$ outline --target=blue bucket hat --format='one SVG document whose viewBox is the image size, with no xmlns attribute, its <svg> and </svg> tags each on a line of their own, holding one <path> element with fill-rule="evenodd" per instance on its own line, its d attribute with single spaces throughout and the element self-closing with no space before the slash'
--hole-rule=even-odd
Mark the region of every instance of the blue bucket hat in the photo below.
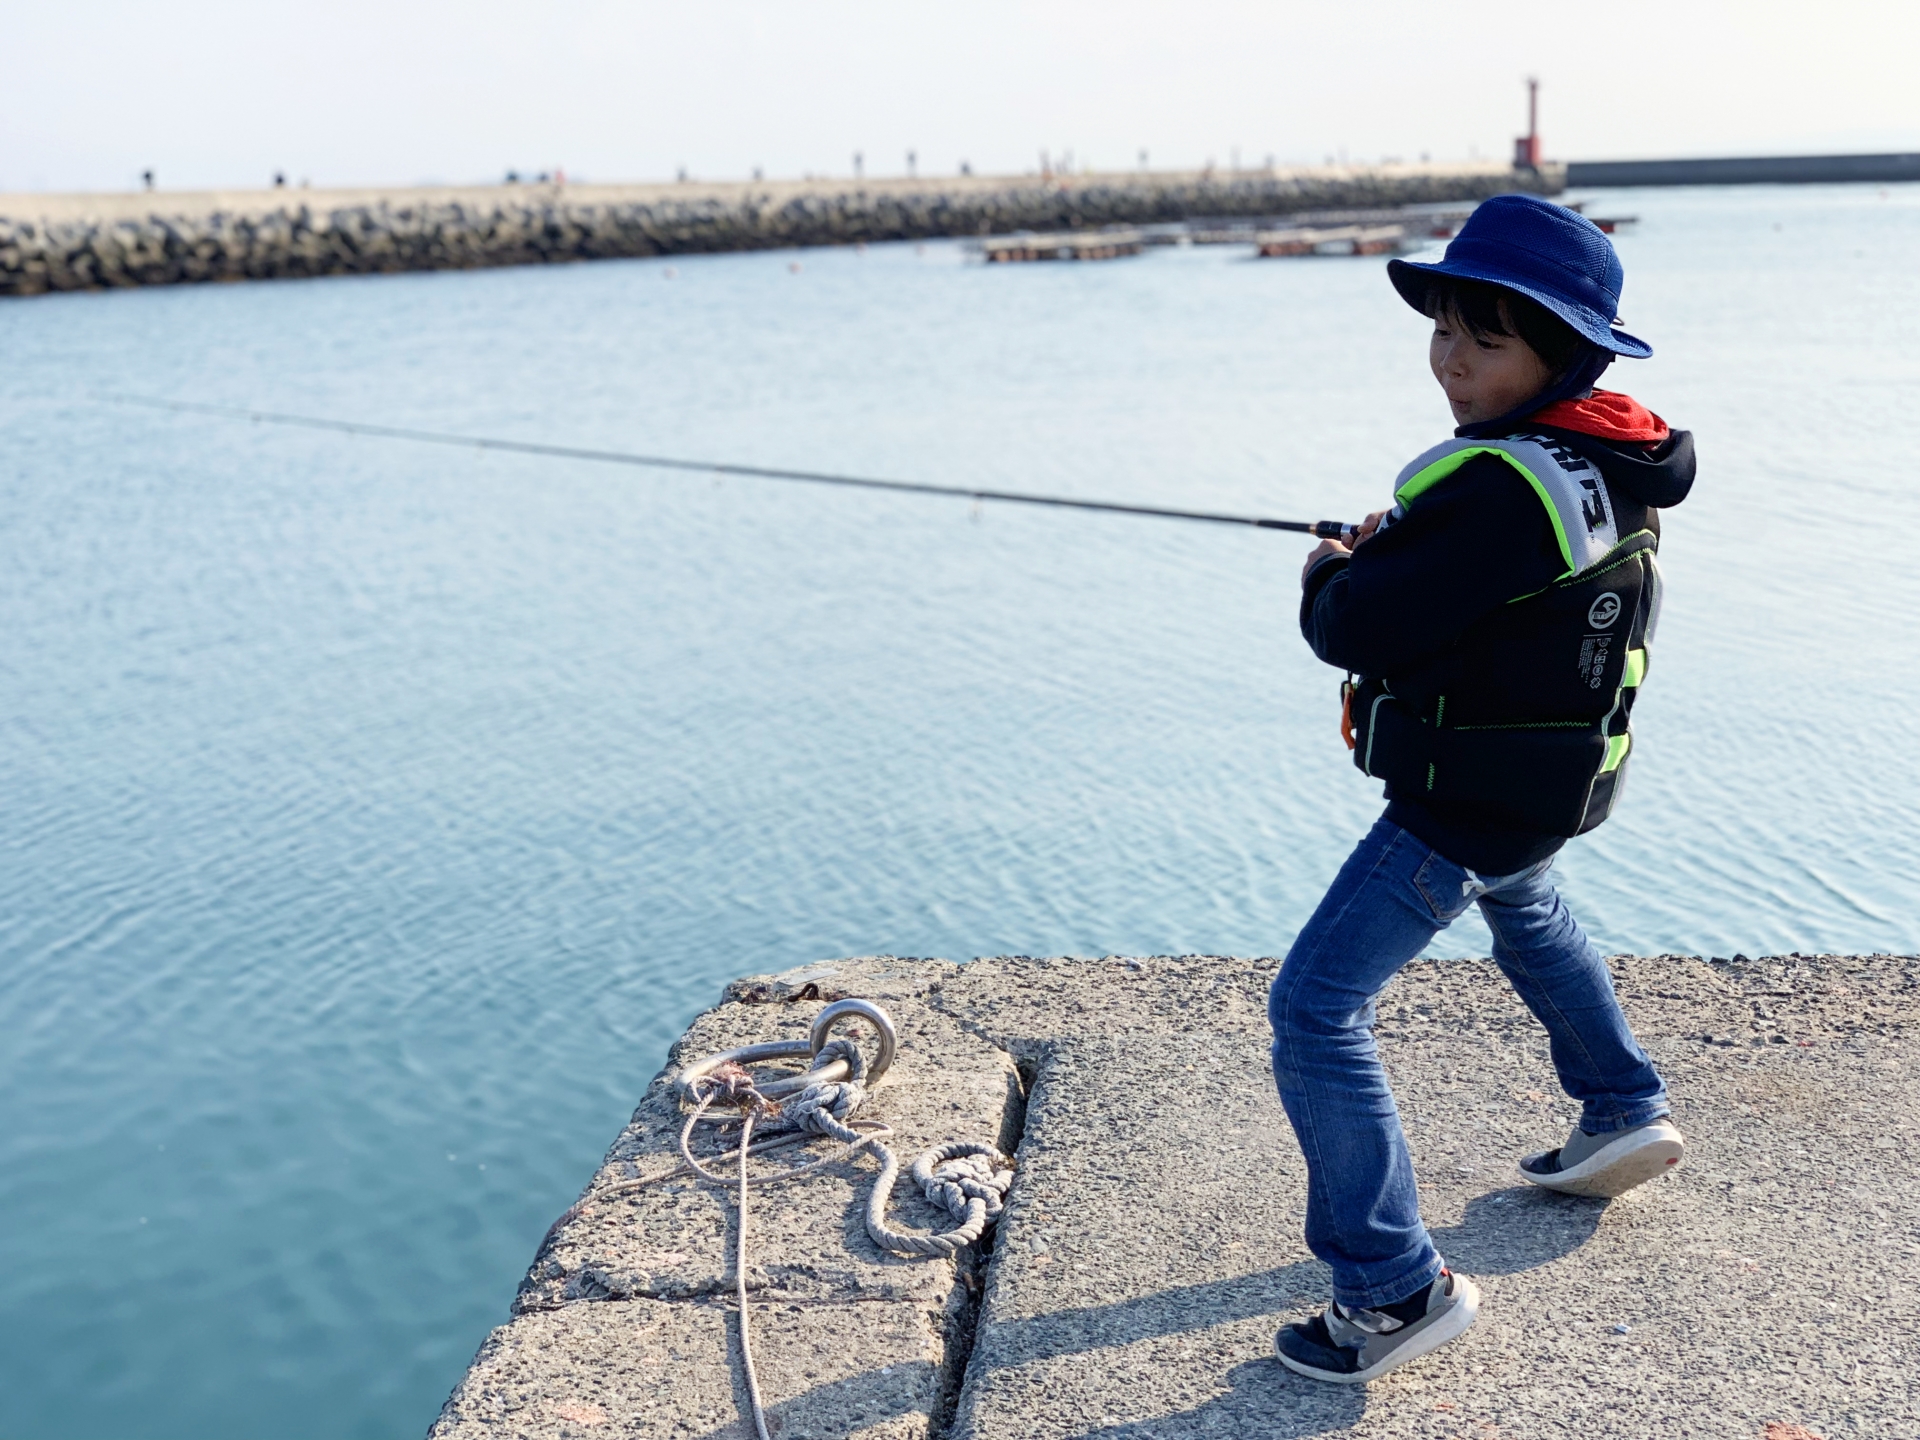
<svg viewBox="0 0 1920 1440">
<path fill-rule="evenodd" d="M 1442 275 L 1490 283 L 1523 294 L 1544 306 L 1593 344 L 1623 357 L 1648 358 L 1653 347 L 1618 328 L 1617 310 L 1624 277 L 1622 265 L 1608 237 L 1594 223 L 1574 211 L 1530 194 L 1503 194 L 1487 200 L 1471 214 L 1438 263 L 1422 264 L 1396 259 L 1388 263 L 1389 278 L 1404 300 L 1423 313 L 1431 276 Z"/>
</svg>

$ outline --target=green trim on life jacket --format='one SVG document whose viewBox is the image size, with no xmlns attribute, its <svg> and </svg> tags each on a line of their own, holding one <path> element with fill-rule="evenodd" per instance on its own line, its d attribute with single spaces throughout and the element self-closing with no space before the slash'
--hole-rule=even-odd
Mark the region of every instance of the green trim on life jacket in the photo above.
<svg viewBox="0 0 1920 1440">
<path fill-rule="evenodd" d="M 1629 732 L 1608 737 L 1606 754 L 1598 773 L 1605 774 L 1616 770 L 1625 759 L 1631 747 L 1631 736 Z"/>
<path fill-rule="evenodd" d="M 1573 573 L 1576 567 L 1571 544 L 1553 497 L 1540 477 L 1506 448 L 1491 445 L 1467 447 L 1447 454 L 1417 472 L 1395 490 L 1395 501 L 1404 506 L 1447 478 L 1474 457 L 1485 454 L 1497 455 L 1527 480 L 1546 508 L 1566 570 L 1562 578 Z"/>
</svg>

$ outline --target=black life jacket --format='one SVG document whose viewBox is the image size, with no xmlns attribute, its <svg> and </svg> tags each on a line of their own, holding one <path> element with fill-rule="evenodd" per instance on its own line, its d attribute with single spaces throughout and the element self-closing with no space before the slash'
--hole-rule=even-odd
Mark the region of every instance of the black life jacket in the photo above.
<svg viewBox="0 0 1920 1440">
<path fill-rule="evenodd" d="M 1396 674 L 1362 680 L 1350 694 L 1355 762 L 1366 774 L 1386 780 L 1390 793 L 1475 813 L 1491 822 L 1568 838 L 1593 829 L 1609 816 L 1621 789 L 1631 746 L 1630 713 L 1644 676 L 1661 598 L 1656 532 L 1645 528 L 1622 537 L 1602 473 L 1592 462 L 1558 438 L 1523 433 L 1506 439 L 1450 440 L 1409 463 L 1397 479 L 1395 516 L 1404 514 L 1475 455 L 1495 455 L 1513 467 L 1545 505 L 1566 569 L 1548 588 L 1512 601 L 1469 626 L 1450 649 Z"/>
</svg>

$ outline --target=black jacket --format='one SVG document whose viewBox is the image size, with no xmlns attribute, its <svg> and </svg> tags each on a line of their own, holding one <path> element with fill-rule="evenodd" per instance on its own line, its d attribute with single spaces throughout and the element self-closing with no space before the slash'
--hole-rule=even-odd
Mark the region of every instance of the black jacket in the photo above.
<svg viewBox="0 0 1920 1440">
<path fill-rule="evenodd" d="M 1417 666 L 1455 643 L 1471 624 L 1505 603 L 1548 587 L 1566 570 L 1545 507 L 1514 468 L 1496 456 L 1476 456 L 1352 555 L 1326 557 L 1306 576 L 1300 614 L 1302 632 L 1318 658 L 1363 677 L 1377 677 Z M 1692 435 L 1681 430 L 1654 444 L 1614 442 L 1554 427 L 1525 427 L 1526 432 L 1563 439 L 1601 469 L 1622 535 L 1644 528 L 1659 533 L 1658 510 L 1677 504 L 1688 494 L 1696 471 Z M 1519 831 L 1388 788 L 1386 817 L 1459 864 L 1489 876 L 1513 873 L 1550 856 L 1565 842 L 1560 836 Z"/>
</svg>

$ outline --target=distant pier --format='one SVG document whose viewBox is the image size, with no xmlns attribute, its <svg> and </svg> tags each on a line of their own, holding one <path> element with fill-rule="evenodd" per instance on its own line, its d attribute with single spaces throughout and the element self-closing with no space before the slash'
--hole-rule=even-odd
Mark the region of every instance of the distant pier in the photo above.
<svg viewBox="0 0 1920 1440">
<path fill-rule="evenodd" d="M 1397 165 L 834 181 L 598 185 L 549 183 L 375 190 L 271 190 L 78 195 L 0 194 L 0 296 L 172 284 L 468 268 L 761 249 L 1149 226 L 1201 218 L 1280 217 L 1304 212 L 1473 202 L 1513 189 L 1553 195 L 1565 187 L 1561 167 L 1516 170 L 1505 165 Z"/>
<path fill-rule="evenodd" d="M 1920 153 L 1571 162 L 1566 167 L 1566 185 L 1574 187 L 1615 187 L 1792 183 L 1890 183 L 1920 181 Z"/>
</svg>

